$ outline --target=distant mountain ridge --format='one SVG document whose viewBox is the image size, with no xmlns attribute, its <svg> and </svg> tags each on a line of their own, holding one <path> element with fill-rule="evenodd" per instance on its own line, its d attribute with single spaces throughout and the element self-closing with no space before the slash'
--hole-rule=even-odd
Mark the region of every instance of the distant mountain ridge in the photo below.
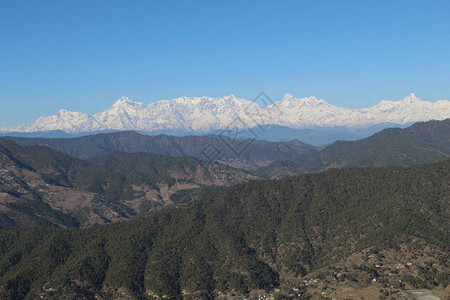
<svg viewBox="0 0 450 300">
<path fill-rule="evenodd" d="M 104 155 L 113 151 L 134 152 L 141 152 L 174 156 L 191 156 L 206 161 L 218 161 L 233 167 L 251 172 L 258 176 L 268 178 L 275 178 L 320 171 L 330 168 L 373 166 L 407 166 L 438 161 L 450 157 L 450 118 L 442 121 L 418 122 L 407 128 L 394 128 L 384 129 L 367 138 L 354 141 L 339 141 L 324 147 L 316 147 L 294 140 L 287 142 L 274 142 L 246 139 L 228 141 L 225 136 L 216 135 L 179 137 L 163 135 L 153 136 L 144 135 L 134 132 L 119 132 L 91 135 L 74 138 L 33 138 L 11 137 L 6 138 L 14 141 L 22 145 L 43 145 L 76 157 L 84 159 Z M 244 147 L 238 146 L 244 143 Z"/>
<path fill-rule="evenodd" d="M 297 141 L 291 142 L 271 142 L 247 139 L 239 140 L 228 140 L 226 136 L 209 135 L 205 136 L 188 136 L 180 137 L 163 135 L 149 136 L 130 131 L 92 135 L 74 138 L 31 138 L 11 137 L 7 138 L 23 145 L 43 145 L 76 157 L 85 159 L 106 154 L 113 151 L 134 152 L 143 152 L 163 155 L 178 156 L 189 156 L 208 161 L 219 161 L 234 167 L 249 170 L 253 170 L 281 159 L 295 159 L 315 152 L 317 148 Z"/>
<path fill-rule="evenodd" d="M 73 112 L 62 109 L 52 116 L 41 117 L 31 124 L 0 129 L 4 133 L 23 133 L 57 131 L 74 134 L 95 132 L 107 130 L 133 130 L 149 132 L 168 133 L 178 132 L 185 133 L 208 133 L 229 128 L 252 128 L 264 125 L 278 125 L 290 128 L 299 129 L 319 127 L 344 127 L 354 129 L 368 127 L 382 123 L 403 124 L 433 119 L 440 120 L 450 117 L 450 100 L 440 100 L 434 103 L 427 101 L 422 101 L 413 94 L 399 101 L 382 101 L 373 107 L 360 109 L 351 109 L 334 106 L 322 99 L 318 99 L 313 96 L 305 98 L 296 98 L 290 94 L 286 94 L 282 99 L 266 106 L 244 99 L 237 98 L 233 95 L 220 98 L 202 97 L 181 97 L 170 100 L 162 100 L 146 105 L 122 96 L 112 107 L 98 114 L 90 115 L 79 112 Z"/>
<path fill-rule="evenodd" d="M 393 128 L 385 129 L 367 138 L 355 141 L 338 141 L 324 148 L 319 152 L 294 160 L 281 160 L 259 169 L 254 173 L 262 177 L 275 178 L 289 176 L 304 173 L 316 172 L 331 168 L 356 167 L 401 166 L 408 166 L 439 161 L 450 157 L 450 118 L 442 121 L 419 122 L 407 128 Z"/>
</svg>

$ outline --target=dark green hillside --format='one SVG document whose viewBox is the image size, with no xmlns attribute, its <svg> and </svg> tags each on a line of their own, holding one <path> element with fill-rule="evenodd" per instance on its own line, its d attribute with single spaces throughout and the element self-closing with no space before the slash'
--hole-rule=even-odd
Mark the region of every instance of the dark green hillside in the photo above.
<svg viewBox="0 0 450 300">
<path fill-rule="evenodd" d="M 315 172 L 335 167 L 392 166 L 408 166 L 439 161 L 450 157 L 450 118 L 442 121 L 437 121 L 419 122 L 410 127 L 404 129 L 396 128 L 385 129 L 365 139 L 354 141 L 338 141 L 326 147 L 319 152 L 300 159 L 287 161 L 286 160 L 275 162 L 254 172 L 256 175 L 264 177 L 281 177 L 310 172 Z"/>
<path fill-rule="evenodd" d="M 181 171 L 186 168 L 187 169 L 194 170 L 196 166 L 201 163 L 198 159 L 190 157 L 174 157 L 145 153 L 136 153 L 112 152 L 102 156 L 89 159 L 89 161 L 95 164 L 123 170 L 133 170 L 148 174 L 167 174 L 173 172 Z"/>
<path fill-rule="evenodd" d="M 432 250 L 436 273 L 404 278 L 406 283 L 436 288 L 448 285 L 448 262 L 443 254 L 450 252 L 450 217 L 448 209 L 450 202 L 450 159 L 436 164 L 405 168 L 361 168 L 335 169 L 316 174 L 304 175 L 276 181 L 251 181 L 217 191 L 180 208 L 169 208 L 155 213 L 141 220 L 80 230 L 42 229 L 25 230 L 21 229 L 0 231 L 0 291 L 4 299 L 31 298 L 43 292 L 55 298 L 71 295 L 75 297 L 102 295 L 107 298 L 124 291 L 138 298 L 150 298 L 163 295 L 171 299 L 210 299 L 220 292 L 245 295 L 249 290 L 270 290 L 278 286 L 283 289 L 293 282 L 301 282 L 303 276 L 332 265 L 354 253 L 370 250 L 375 253 L 406 247 L 417 254 L 427 255 L 424 249 L 416 247 L 422 241 Z M 365 267 L 347 265 L 357 272 L 373 272 Z M 355 278 L 356 282 L 363 287 L 366 283 Z M 45 292 L 49 287 L 56 288 L 55 292 Z"/>
<path fill-rule="evenodd" d="M 101 193 L 116 200 L 126 197 L 126 187 L 132 184 L 151 183 L 155 184 L 163 178 L 144 176 L 136 172 L 128 172 L 126 173 L 101 166 L 97 166 L 83 160 L 72 157 L 44 146 L 21 146 L 11 141 L 0 139 L 0 149 L 8 154 L 9 158 L 16 163 L 18 167 L 34 171 L 42 176 L 46 183 L 53 184 L 64 187 L 71 188 L 76 188 L 93 192 Z"/>
<path fill-rule="evenodd" d="M 229 185 L 237 183 L 247 179 L 256 179 L 256 177 L 250 175 L 245 172 L 219 163 L 211 162 L 205 162 L 193 157 L 176 157 L 145 153 L 128 153 L 115 151 L 102 156 L 89 159 L 93 164 L 107 167 L 111 169 L 138 172 L 150 176 L 165 176 L 179 180 L 205 185 Z"/>
</svg>

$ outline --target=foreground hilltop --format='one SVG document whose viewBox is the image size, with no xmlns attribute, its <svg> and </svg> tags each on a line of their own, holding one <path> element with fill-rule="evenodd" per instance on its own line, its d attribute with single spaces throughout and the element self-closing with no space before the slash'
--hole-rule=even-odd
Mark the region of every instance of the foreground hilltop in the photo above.
<svg viewBox="0 0 450 300">
<path fill-rule="evenodd" d="M 274 294 L 285 297 L 326 293 L 327 297 L 353 298 L 399 296 L 402 289 L 427 288 L 439 295 L 448 294 L 449 277 L 448 266 L 448 234 L 450 226 L 447 208 L 450 200 L 450 159 L 435 164 L 404 168 L 397 167 L 336 169 L 274 181 L 252 181 L 217 191 L 180 208 L 167 208 L 138 221 L 79 230 L 43 229 L 14 229 L 1 231 L 0 293 L 4 299 L 33 298 L 40 296 L 58 298 L 67 297 L 108 298 L 129 295 L 135 298 L 208 299 L 222 295 L 235 296 Z"/>
</svg>

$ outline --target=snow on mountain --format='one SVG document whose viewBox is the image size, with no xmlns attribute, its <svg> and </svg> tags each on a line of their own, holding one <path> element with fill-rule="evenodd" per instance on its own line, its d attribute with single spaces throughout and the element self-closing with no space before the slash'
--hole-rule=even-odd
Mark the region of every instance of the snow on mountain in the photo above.
<svg viewBox="0 0 450 300">
<path fill-rule="evenodd" d="M 389 101 L 383 100 L 373 107 L 360 109 L 351 109 L 334 106 L 321 99 L 313 97 L 297 98 L 288 93 L 282 99 L 266 107 L 261 106 L 248 100 L 237 98 L 233 95 L 220 98 L 202 97 L 181 97 L 169 100 L 162 100 L 148 105 L 123 97 L 116 102 L 108 110 L 91 116 L 78 112 L 72 112 L 60 109 L 56 115 L 38 118 L 33 124 L 0 129 L 4 132 L 31 132 L 61 130 L 70 133 L 77 133 L 107 130 L 138 130 L 147 131 L 178 130 L 192 132 L 206 133 L 215 130 L 235 127 L 248 128 L 260 125 L 274 124 L 293 128 L 330 127 L 342 126 L 350 128 L 363 128 L 382 123 L 389 123 L 402 124 L 433 119 L 440 120 L 450 118 L 450 100 L 441 100 L 436 102 L 422 101 L 412 94 L 399 101 Z"/>
<path fill-rule="evenodd" d="M 80 130 L 88 132 L 91 131 L 102 130 L 106 128 L 93 117 L 79 112 L 72 112 L 62 109 L 60 109 L 57 114 L 50 116 L 41 117 L 36 120 L 33 124 L 25 125 L 21 125 L 16 127 L 4 128 L 0 129 L 0 131 L 5 132 L 32 132 L 56 130 L 61 130 L 70 133 L 76 133 L 80 131 Z"/>
<path fill-rule="evenodd" d="M 412 93 L 405 98 L 399 101 L 389 101 L 383 100 L 372 108 L 359 110 L 368 116 L 372 124 L 384 122 L 390 122 L 399 124 L 403 124 L 413 122 L 430 120 L 431 119 L 442 120 L 450 117 L 450 101 L 446 100 L 441 100 L 434 103 L 427 101 L 422 101 Z"/>
<path fill-rule="evenodd" d="M 358 116 L 361 115 L 355 110 L 337 107 L 328 103 L 322 99 L 320 100 L 313 96 L 308 98 L 302 98 L 298 99 L 287 93 L 282 99 L 271 106 L 276 106 L 283 112 L 283 116 L 279 121 L 278 125 L 295 128 L 303 128 L 319 126 L 328 126 L 332 127 L 339 126 L 350 126 L 361 123 Z"/>
<path fill-rule="evenodd" d="M 318 126 L 327 127 L 331 127 L 342 126 L 352 128 L 361 128 L 383 123 L 405 124 L 411 122 L 426 121 L 432 119 L 441 120 L 450 117 L 450 101 L 446 100 L 441 100 L 434 103 L 427 101 L 422 101 L 412 94 L 401 100 L 397 101 L 389 101 L 383 100 L 378 104 L 370 108 L 356 109 L 352 109 L 337 107 L 314 97 L 295 99 L 291 94 L 286 94 L 282 100 L 274 104 L 284 111 L 286 116 L 277 124 L 293 128 Z"/>
<path fill-rule="evenodd" d="M 93 115 L 93 118 L 101 124 L 107 129 L 111 129 L 130 130 L 138 128 L 142 125 L 142 121 L 145 116 L 145 110 L 146 108 L 144 104 L 140 102 L 136 102 L 126 97 L 122 97 L 107 110 L 98 114 Z"/>
<path fill-rule="evenodd" d="M 176 129 L 188 131 L 198 131 L 205 132 L 226 127 L 228 125 L 239 116 L 249 119 L 243 112 L 246 106 L 254 104 L 246 99 L 239 99 L 232 95 L 220 98 L 198 97 L 182 97 L 170 100 L 163 100 L 149 104 L 145 110 L 145 124 L 139 128 L 146 130 Z"/>
</svg>

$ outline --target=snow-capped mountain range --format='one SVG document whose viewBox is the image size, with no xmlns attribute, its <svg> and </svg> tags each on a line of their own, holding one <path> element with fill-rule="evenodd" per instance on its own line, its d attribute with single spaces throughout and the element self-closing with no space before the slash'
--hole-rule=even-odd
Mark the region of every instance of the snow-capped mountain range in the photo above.
<svg viewBox="0 0 450 300">
<path fill-rule="evenodd" d="M 297 129 L 319 127 L 335 127 L 340 126 L 352 129 L 363 128 L 383 123 L 405 124 L 420 121 L 426 121 L 431 119 L 442 120 L 450 117 L 450 100 L 440 100 L 436 102 L 422 101 L 412 94 L 399 101 L 389 101 L 383 100 L 373 107 L 360 109 L 350 109 L 335 106 L 314 97 L 296 98 L 287 93 L 281 100 L 265 107 L 249 100 L 237 98 L 233 95 L 220 98 L 202 97 L 182 97 L 169 100 L 161 100 L 148 105 L 123 97 L 113 104 L 111 108 L 98 114 L 90 115 L 79 112 L 73 112 L 62 109 L 56 114 L 51 116 L 40 117 L 32 124 L 0 129 L 2 133 L 17 132 L 40 132 L 60 130 L 69 133 L 85 133 L 109 130 L 136 130 L 150 132 L 169 130 L 176 130 L 186 132 L 207 133 L 217 130 L 229 128 L 250 128 L 261 125 L 279 125 Z"/>
</svg>

